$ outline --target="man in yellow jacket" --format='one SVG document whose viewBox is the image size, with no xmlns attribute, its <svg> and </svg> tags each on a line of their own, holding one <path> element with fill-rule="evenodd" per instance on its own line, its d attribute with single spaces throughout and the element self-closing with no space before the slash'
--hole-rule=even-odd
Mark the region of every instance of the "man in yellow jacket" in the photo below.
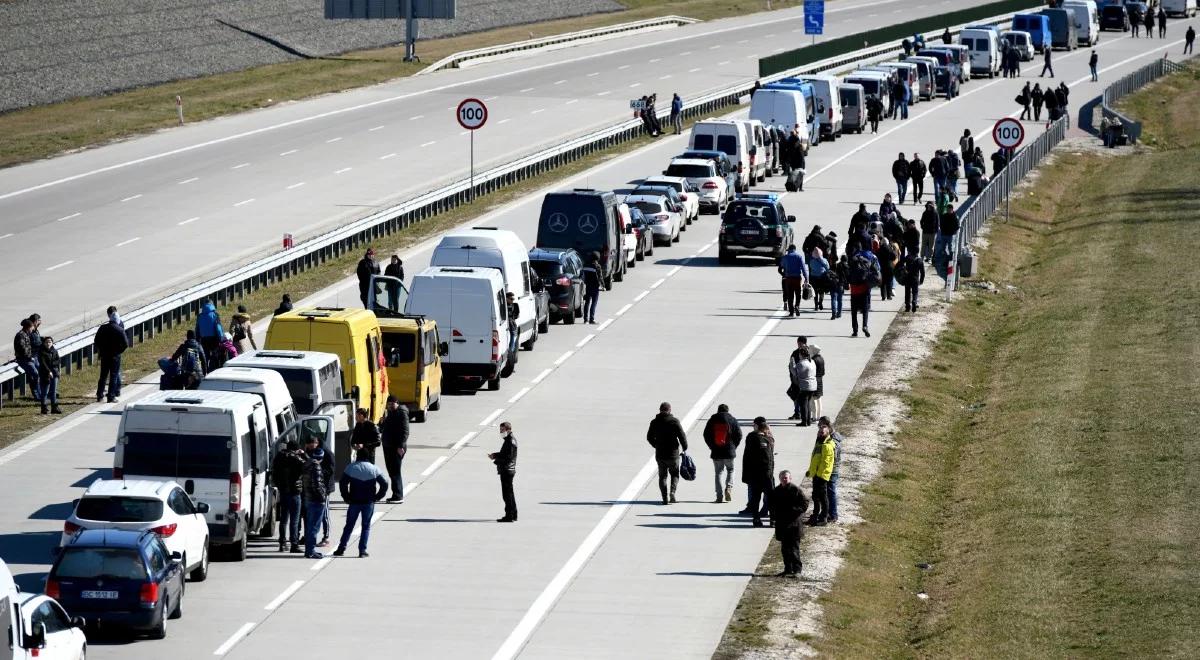
<svg viewBox="0 0 1200 660">
<path fill-rule="evenodd" d="M 832 435 L 819 431 L 817 439 L 811 456 L 809 469 L 805 475 L 812 478 L 812 492 L 813 512 L 806 524 L 814 526 L 823 526 L 827 524 L 829 513 L 829 483 L 834 469 L 836 448 Z"/>
</svg>

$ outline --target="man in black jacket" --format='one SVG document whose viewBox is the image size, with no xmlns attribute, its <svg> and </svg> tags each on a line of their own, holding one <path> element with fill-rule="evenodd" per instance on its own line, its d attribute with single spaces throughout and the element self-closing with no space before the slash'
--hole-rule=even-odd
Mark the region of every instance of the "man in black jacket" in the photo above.
<svg viewBox="0 0 1200 660">
<path fill-rule="evenodd" d="M 828 256 L 829 248 L 826 239 L 822 234 L 822 228 L 815 224 L 809 235 L 806 236 L 802 244 L 802 249 L 803 255 L 806 259 L 811 255 L 814 248 L 820 248 L 823 256 Z"/>
<path fill-rule="evenodd" d="M 713 461 L 715 471 L 714 484 L 716 495 L 715 503 L 730 502 L 732 498 L 732 482 L 736 456 L 742 437 L 738 420 L 730 414 L 728 405 L 720 403 L 715 414 L 710 417 L 703 431 L 703 436 L 706 444 L 710 449 L 710 456 Z M 722 476 L 723 472 L 725 477 L 722 491 Z"/>
<path fill-rule="evenodd" d="M 789 164 L 791 171 L 789 175 L 791 181 L 793 181 L 798 192 L 803 191 L 806 163 L 806 157 L 803 142 L 800 136 L 800 129 L 797 125 L 789 139 Z"/>
<path fill-rule="evenodd" d="M 492 460 L 496 467 L 500 478 L 505 509 L 505 516 L 496 520 L 497 522 L 506 523 L 516 522 L 518 518 L 518 513 L 513 486 L 516 469 L 518 450 L 517 442 L 512 432 L 512 425 L 506 421 L 500 424 L 500 434 L 503 440 L 502 446 L 498 452 L 488 454 L 488 458 Z"/>
<path fill-rule="evenodd" d="M 121 356 L 128 347 L 127 337 L 115 307 L 109 307 L 109 317 L 107 322 L 98 327 L 94 339 L 94 346 L 100 358 L 100 367 L 95 399 L 98 403 L 106 396 L 105 387 L 107 382 L 107 399 L 109 403 L 117 401 L 121 390 Z"/>
<path fill-rule="evenodd" d="M 743 454 L 742 481 L 747 485 L 749 492 L 749 501 L 746 509 L 741 512 L 753 516 L 754 527 L 763 527 L 762 516 L 770 514 L 770 495 L 773 484 L 774 458 L 774 439 L 765 417 L 759 416 L 754 419 L 754 430 L 747 437 Z M 761 508 L 758 504 L 761 498 Z"/>
<path fill-rule="evenodd" d="M 929 161 L 928 171 L 934 182 L 934 190 L 935 200 L 939 199 L 947 183 L 947 177 L 949 173 L 949 167 L 942 150 L 936 150 L 934 157 Z"/>
<path fill-rule="evenodd" d="M 329 491 L 325 471 L 326 455 L 315 436 L 307 442 L 306 460 L 302 475 L 302 491 L 304 499 L 305 523 L 305 540 L 304 557 L 311 559 L 321 559 L 324 555 L 316 550 L 316 532 L 327 512 L 327 500 Z M 327 538 L 322 540 L 323 544 L 327 543 Z"/>
<path fill-rule="evenodd" d="M 904 250 L 904 254 L 908 256 L 915 256 L 919 254 L 921 237 L 921 233 L 914 219 L 908 219 L 902 237 L 902 243 Z"/>
<path fill-rule="evenodd" d="M 928 263 L 931 259 L 933 254 L 935 243 L 940 221 L 937 211 L 932 202 L 926 202 L 925 209 L 920 220 L 921 238 L 921 256 Z"/>
<path fill-rule="evenodd" d="M 37 352 L 39 347 L 33 345 L 33 340 L 31 335 L 33 324 L 27 317 L 20 322 L 21 328 L 14 338 L 14 357 L 18 365 L 25 374 L 25 379 L 31 390 L 31 398 L 40 401 L 42 397 L 41 393 L 37 360 Z"/>
<path fill-rule="evenodd" d="M 387 413 L 379 425 L 386 468 L 392 484 L 392 496 L 386 500 L 390 503 L 402 503 L 404 499 L 404 486 L 401 472 L 403 459 L 406 453 L 409 431 L 409 410 L 394 397 L 389 395 L 387 399 Z"/>
<path fill-rule="evenodd" d="M 655 457 L 657 462 L 660 492 L 664 505 L 677 502 L 675 494 L 679 476 L 681 450 L 686 453 L 688 447 L 686 435 L 679 420 L 672 415 L 670 402 L 662 402 L 660 406 L 658 415 L 650 422 L 646 437 L 647 441 L 655 450 Z M 667 478 L 670 474 L 670 483 L 668 491 Z"/>
<path fill-rule="evenodd" d="M 808 500 L 798 485 L 792 482 L 790 471 L 784 470 L 779 473 L 779 485 L 772 490 L 770 499 L 776 539 L 780 542 L 784 568 L 779 577 L 798 577 L 802 569 L 799 546 L 803 531 L 800 519 L 810 506 Z"/>
<path fill-rule="evenodd" d="M 293 438 L 278 452 L 272 463 L 271 478 L 280 495 L 279 508 L 279 552 L 284 552 L 290 545 L 290 552 L 299 554 L 299 520 L 301 505 L 302 477 L 306 461 L 305 454 L 299 450 L 299 441 Z"/>
<path fill-rule="evenodd" d="M 378 426 L 369 419 L 369 412 L 364 408 L 357 408 L 356 413 L 356 422 L 350 442 L 352 450 L 365 452 L 370 462 L 374 463 L 376 448 L 381 445 L 381 434 Z"/>
<path fill-rule="evenodd" d="M 356 274 L 359 282 L 360 298 L 364 308 L 368 307 L 368 294 L 370 286 L 370 282 L 372 275 L 381 275 L 381 270 L 378 264 L 375 260 L 375 252 L 373 248 L 368 248 L 364 256 L 358 263 L 356 270 Z"/>
<path fill-rule="evenodd" d="M 898 204 L 904 204 L 908 186 L 908 182 L 911 176 L 910 164 L 905 158 L 904 153 L 899 153 L 898 159 L 892 163 L 892 174 L 897 186 L 898 200 Z"/>
</svg>

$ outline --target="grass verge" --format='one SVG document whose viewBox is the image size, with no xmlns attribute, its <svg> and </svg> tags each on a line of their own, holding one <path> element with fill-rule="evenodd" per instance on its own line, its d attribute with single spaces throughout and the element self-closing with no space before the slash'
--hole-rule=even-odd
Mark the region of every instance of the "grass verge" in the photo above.
<svg viewBox="0 0 1200 660">
<path fill-rule="evenodd" d="M 1197 657 L 1200 653 L 1200 566 L 1193 558 L 1200 527 L 1193 506 L 1200 489 L 1200 451 L 1192 435 L 1199 422 L 1200 379 L 1197 375 L 1200 285 L 1179 263 L 1200 248 L 1200 237 L 1192 226 L 1197 210 L 1195 179 L 1200 173 L 1200 119 L 1185 110 L 1200 101 L 1200 79 L 1191 73 L 1170 78 L 1127 100 L 1129 114 L 1143 119 L 1152 149 L 1118 157 L 1060 150 L 1029 192 L 1014 200 L 1009 224 L 993 224 L 981 277 L 998 284 L 996 291 L 967 294 L 952 310 L 950 324 L 907 395 L 912 417 L 902 425 L 884 475 L 864 494 L 863 523 L 853 530 L 844 563 L 831 592 L 821 598 L 826 629 L 811 644 L 823 655 L 843 657 Z"/>
<path fill-rule="evenodd" d="M 515 26 L 449 38 L 418 42 L 418 53 L 426 64 L 403 63 L 404 46 L 352 52 L 341 56 L 282 63 L 200 78 L 183 80 L 96 97 L 83 98 L 0 114 L 0 135 L 4 135 L 0 158 L 0 168 L 178 125 L 174 100 L 177 95 L 183 97 L 187 121 L 193 122 L 320 95 L 375 84 L 417 73 L 426 65 L 456 52 L 540 37 L 674 14 L 705 20 L 766 11 L 767 0 L 624 0 L 625 11 Z M 776 10 L 795 6 L 795 2 L 777 0 L 772 5 Z"/>
</svg>

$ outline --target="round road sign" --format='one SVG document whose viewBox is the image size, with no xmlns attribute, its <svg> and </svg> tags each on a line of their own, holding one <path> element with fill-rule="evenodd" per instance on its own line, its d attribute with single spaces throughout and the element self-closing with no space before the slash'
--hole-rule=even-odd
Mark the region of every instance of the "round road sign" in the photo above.
<svg viewBox="0 0 1200 660">
<path fill-rule="evenodd" d="M 462 127 L 469 130 L 475 130 L 480 128 L 486 123 L 488 116 L 488 111 L 486 106 L 481 100 L 473 98 L 469 98 L 464 100 L 457 106 L 456 117 Z"/>
<path fill-rule="evenodd" d="M 1024 142 L 1025 131 L 1021 122 L 1013 118 L 1004 118 L 996 122 L 992 132 L 995 143 L 1000 147 L 1007 149 L 1014 149 Z"/>
</svg>

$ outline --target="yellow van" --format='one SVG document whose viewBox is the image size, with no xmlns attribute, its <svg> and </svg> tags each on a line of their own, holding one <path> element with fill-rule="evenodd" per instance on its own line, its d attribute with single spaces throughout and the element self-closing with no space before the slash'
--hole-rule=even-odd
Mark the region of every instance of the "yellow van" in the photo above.
<svg viewBox="0 0 1200 660">
<path fill-rule="evenodd" d="M 415 422 L 425 422 L 428 411 L 437 411 L 440 407 L 442 371 L 441 357 L 446 351 L 440 341 L 436 321 L 422 316 L 409 316 L 393 318 L 378 318 L 381 331 L 384 361 L 388 377 L 389 393 L 408 407 Z"/>
<path fill-rule="evenodd" d="M 367 408 L 370 420 L 377 421 L 383 417 L 388 389 L 388 375 L 384 365 L 381 330 L 375 314 L 367 310 L 326 307 L 300 309 L 273 317 L 268 329 L 265 348 L 272 350 L 291 350 L 322 351 L 338 355 L 342 365 L 343 390 L 357 407 Z"/>
</svg>

